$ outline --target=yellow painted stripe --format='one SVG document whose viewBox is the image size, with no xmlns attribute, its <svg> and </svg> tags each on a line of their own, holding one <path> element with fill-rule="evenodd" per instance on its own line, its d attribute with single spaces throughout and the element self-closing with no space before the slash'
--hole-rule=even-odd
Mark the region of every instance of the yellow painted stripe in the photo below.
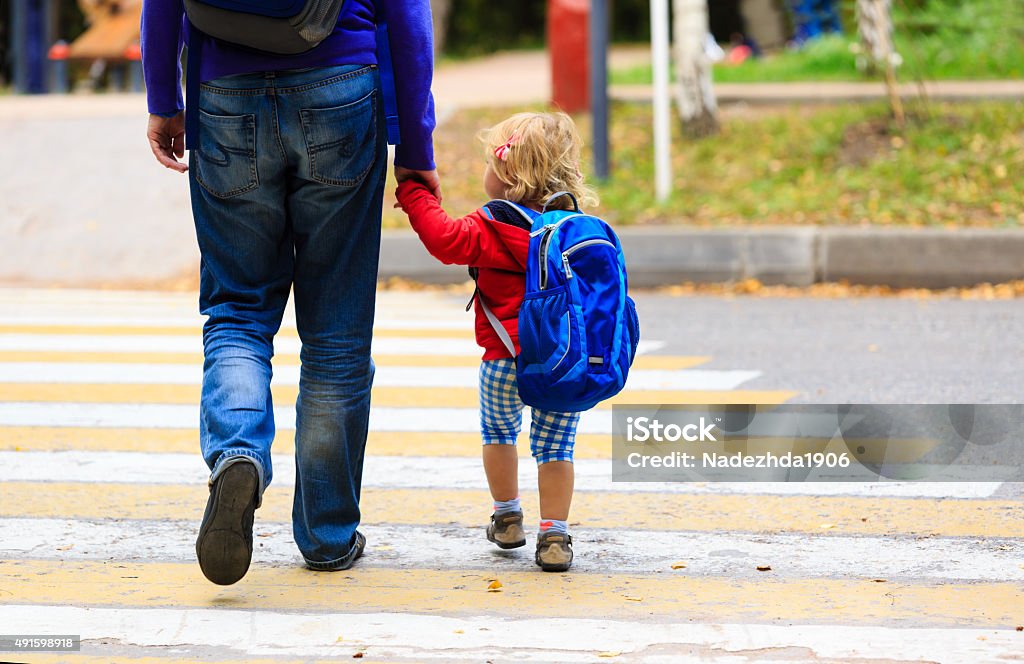
<svg viewBox="0 0 1024 664">
<path fill-rule="evenodd" d="M 247 656 L 243 659 L 212 659 L 205 655 L 199 660 L 195 658 L 159 657 L 134 657 L 123 654 L 123 649 L 119 648 L 116 657 L 109 655 L 90 655 L 71 653 L 17 653 L 17 662 L 28 664 L 110 664 L 114 663 L 119 664 L 196 664 L 200 661 L 205 664 L 336 664 L 340 659 L 305 659 L 255 658 Z M 362 652 L 362 648 L 352 644 L 338 643 L 338 657 L 348 659 L 357 652 Z M 384 660 L 358 659 L 353 660 L 362 664 L 373 664 Z M 99 650 L 96 646 L 86 644 L 87 648 Z M 16 656 L 12 653 L 4 653 L 5 656 Z"/>
<path fill-rule="evenodd" d="M 198 431 L 193 429 L 101 428 L 69 427 L 0 427 L 0 451 L 64 451 L 68 450 L 161 453 L 199 453 Z M 481 436 L 475 433 L 428 432 L 369 432 L 366 453 L 377 456 L 476 456 L 480 454 Z M 611 436 L 602 434 L 577 434 L 574 456 L 578 459 L 611 459 Z M 272 447 L 274 454 L 289 455 L 294 454 L 294 432 L 281 430 L 276 437 Z M 519 456 L 529 456 L 529 440 L 524 432 L 519 439 Z"/>
<path fill-rule="evenodd" d="M 201 389 L 200 385 L 143 384 L 62 384 L 0 383 L 0 401 L 13 402 L 61 402 L 143 404 L 199 404 Z M 773 404 L 782 403 L 795 396 L 796 392 L 735 390 L 723 391 L 678 391 L 628 390 L 598 405 L 598 409 L 610 409 L 613 404 Z M 437 388 L 375 387 L 371 393 L 374 406 L 434 408 L 475 408 L 479 406 L 478 388 Z M 298 387 L 293 385 L 272 386 L 273 398 L 277 404 L 294 403 L 298 395 Z"/>
<path fill-rule="evenodd" d="M 896 535 L 1024 538 L 1024 502 L 1008 500 L 919 499 L 842 496 L 795 496 L 726 494 L 710 495 L 579 491 L 574 497 L 571 521 L 587 528 L 714 532 L 722 531 L 814 533 L 828 535 Z M 0 516 L 51 518 L 181 519 L 199 521 L 208 495 L 205 486 L 128 484 L 124 483 L 56 483 L 0 482 Z M 440 521 L 472 527 L 485 521 L 492 498 L 484 490 L 383 489 L 369 487 L 363 490 L 362 508 L 365 522 L 416 525 L 436 525 Z M 258 519 L 276 522 L 291 522 L 292 487 L 276 486 L 267 491 Z M 537 499 L 535 491 L 522 494 L 534 514 Z M 438 505 L 438 510 L 410 510 L 409 505 Z M 479 481 L 485 485 L 482 468 Z"/>
<path fill-rule="evenodd" d="M 201 336 L 202 325 L 198 323 L 194 326 L 150 326 L 100 325 L 0 325 L 0 334 L 24 334 L 110 336 L 138 335 L 145 336 L 155 335 L 162 336 Z M 465 326 L 457 328 L 422 328 L 394 329 L 390 328 L 374 329 L 374 336 L 401 338 L 460 338 L 473 339 L 475 335 L 469 320 Z M 299 336 L 294 328 L 282 328 L 277 336 L 293 338 Z"/>
<path fill-rule="evenodd" d="M 21 351 L 0 351 L 0 362 L 110 363 L 121 364 L 137 363 L 154 364 L 180 364 L 203 365 L 203 356 L 199 353 L 145 353 L 46 351 L 39 352 Z M 421 355 L 396 355 L 374 354 L 374 361 L 378 366 L 397 367 L 403 366 L 472 367 L 479 366 L 480 358 L 475 356 Z M 632 366 L 635 369 L 672 371 L 692 368 L 707 363 L 712 358 L 704 356 L 643 355 L 636 357 Z M 277 366 L 296 366 L 300 364 L 298 354 L 277 354 L 272 361 Z"/>
<path fill-rule="evenodd" d="M 650 575 L 585 574 L 554 575 L 505 569 L 500 572 L 501 592 L 487 591 L 496 573 L 461 570 L 390 569 L 372 568 L 372 542 L 366 562 L 347 572 L 319 573 L 296 567 L 264 567 L 256 563 L 242 582 L 226 589 L 206 582 L 196 564 L 9 560 L 0 562 L 1 602 L 12 604 L 59 604 L 80 606 L 153 607 L 230 607 L 234 609 L 377 612 L 436 614 L 465 613 L 522 617 L 608 618 L 650 620 L 652 616 L 718 623 L 818 623 L 891 626 L 896 621 L 921 625 L 1007 629 L 1019 623 L 1024 591 L 1019 584 L 1000 582 L 961 584 L 877 583 L 868 578 L 840 579 L 776 579 L 767 574 L 755 580 L 691 576 L 685 573 Z"/>
</svg>

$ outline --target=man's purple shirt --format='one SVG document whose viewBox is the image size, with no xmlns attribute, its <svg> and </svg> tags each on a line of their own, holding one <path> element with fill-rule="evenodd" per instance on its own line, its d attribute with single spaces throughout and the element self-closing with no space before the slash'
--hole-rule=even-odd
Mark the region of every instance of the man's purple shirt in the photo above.
<svg viewBox="0 0 1024 664">
<path fill-rule="evenodd" d="M 378 12 L 387 19 L 390 38 L 398 105 L 401 142 L 396 148 L 395 164 L 418 171 L 434 169 L 432 138 L 435 121 L 433 100 L 430 90 L 433 71 L 432 25 L 429 0 L 349 0 L 334 32 L 322 43 L 307 53 L 291 56 L 258 53 L 204 36 L 200 78 L 205 82 L 224 76 L 245 73 L 353 64 L 376 65 L 376 25 Z M 185 109 L 181 86 L 181 49 L 190 36 L 182 0 L 144 0 L 141 25 L 141 41 L 149 111 L 156 114 L 166 115 Z"/>
</svg>

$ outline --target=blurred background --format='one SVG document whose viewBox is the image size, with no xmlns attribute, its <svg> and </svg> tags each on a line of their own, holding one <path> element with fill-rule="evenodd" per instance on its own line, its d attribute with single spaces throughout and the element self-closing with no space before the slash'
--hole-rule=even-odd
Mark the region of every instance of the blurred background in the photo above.
<svg viewBox="0 0 1024 664">
<path fill-rule="evenodd" d="M 1009 229 L 1024 226 L 1024 2 L 1000 0 L 670 0 L 672 112 L 668 191 L 657 193 L 652 101 L 651 4 L 643 0 L 614 0 L 608 4 L 608 177 L 595 179 L 603 201 L 598 212 L 620 225 L 880 227 Z M 195 257 L 185 183 L 155 166 L 142 137 L 145 114 L 138 36 L 141 0 L 1 0 L 0 23 L 0 125 L 8 137 L 0 170 L 0 226 L 21 244 L 0 275 L 6 281 L 142 285 L 192 284 Z M 576 0 L 535 0 L 515 4 L 470 0 L 433 0 L 438 61 L 435 89 L 439 112 L 437 151 L 449 211 L 460 215 L 482 204 L 480 130 L 517 110 L 559 107 L 573 114 L 591 145 L 589 27 L 591 2 Z M 386 204 L 385 226 L 404 229 L 405 219 Z M 605 172 L 588 153 L 584 168 L 592 177 Z"/>
</svg>

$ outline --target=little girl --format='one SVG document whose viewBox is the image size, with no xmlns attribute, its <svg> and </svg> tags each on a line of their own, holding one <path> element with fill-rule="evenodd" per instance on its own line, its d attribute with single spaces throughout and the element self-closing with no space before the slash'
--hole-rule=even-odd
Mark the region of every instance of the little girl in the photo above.
<svg viewBox="0 0 1024 664">
<path fill-rule="evenodd" d="M 521 426 L 524 406 L 517 392 L 515 361 L 482 310 L 485 303 L 508 333 L 518 354 L 518 316 L 525 292 L 525 275 L 531 225 L 528 219 L 540 214 L 545 201 L 557 192 L 570 191 L 582 205 L 596 205 L 596 197 L 585 185 L 579 167 L 582 141 L 570 117 L 561 113 L 520 113 L 509 118 L 484 133 L 486 164 L 483 187 L 491 203 L 458 220 L 447 215 L 431 192 L 421 183 L 406 180 L 398 187 L 397 199 L 429 253 L 444 263 L 467 265 L 476 273 L 478 291 L 475 295 L 476 341 L 485 349 L 479 374 L 483 462 L 495 509 L 486 532 L 487 539 L 504 550 L 526 545 L 518 487 L 518 459 L 515 446 Z M 574 482 L 572 454 L 579 413 L 546 412 L 533 408 L 530 437 L 532 453 L 538 464 L 540 519 L 535 561 L 545 571 L 567 571 L 573 559 L 572 542 L 567 526 Z M 557 207 L 570 203 L 567 196 L 552 202 Z"/>
</svg>

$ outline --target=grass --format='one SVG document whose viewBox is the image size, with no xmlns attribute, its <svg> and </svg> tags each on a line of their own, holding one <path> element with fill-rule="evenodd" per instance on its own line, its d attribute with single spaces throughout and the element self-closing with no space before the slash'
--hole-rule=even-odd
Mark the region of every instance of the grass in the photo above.
<svg viewBox="0 0 1024 664">
<path fill-rule="evenodd" d="M 597 212 L 617 224 L 681 223 L 714 226 L 742 224 L 825 225 L 860 224 L 967 227 L 1024 227 L 1024 181 L 1018 176 L 1024 166 L 1024 103 L 988 103 L 932 105 L 927 113 L 909 106 L 917 114 L 902 133 L 892 130 L 883 105 L 745 110 L 724 115 L 720 135 L 700 141 L 685 140 L 676 127 L 673 150 L 674 194 L 666 204 L 654 203 L 651 110 L 647 104 L 615 104 L 612 114 L 613 177 L 598 188 L 603 202 Z M 474 137 L 479 130 L 506 117 L 508 109 L 460 111 L 437 130 L 436 143 L 447 209 L 451 214 L 466 214 L 485 202 L 481 182 L 484 155 Z M 408 227 L 402 215 L 386 205 L 388 226 Z M 586 137 L 588 131 L 586 116 L 576 118 Z"/>
<path fill-rule="evenodd" d="M 896 48 L 904 60 L 899 75 L 906 80 L 921 78 L 928 80 L 971 80 L 1014 79 L 1024 77 L 1024 4 L 1013 0 L 930 0 L 919 7 L 909 7 L 909 0 L 896 0 L 894 14 Z M 797 51 L 785 51 L 758 59 L 751 59 L 738 66 L 716 65 L 714 72 L 714 81 L 725 83 L 815 81 L 848 81 L 869 80 L 876 77 L 861 72 L 857 67 L 856 36 L 852 35 L 831 35 L 814 41 Z M 617 84 L 649 84 L 652 79 L 650 65 L 611 71 L 611 82 Z"/>
</svg>

